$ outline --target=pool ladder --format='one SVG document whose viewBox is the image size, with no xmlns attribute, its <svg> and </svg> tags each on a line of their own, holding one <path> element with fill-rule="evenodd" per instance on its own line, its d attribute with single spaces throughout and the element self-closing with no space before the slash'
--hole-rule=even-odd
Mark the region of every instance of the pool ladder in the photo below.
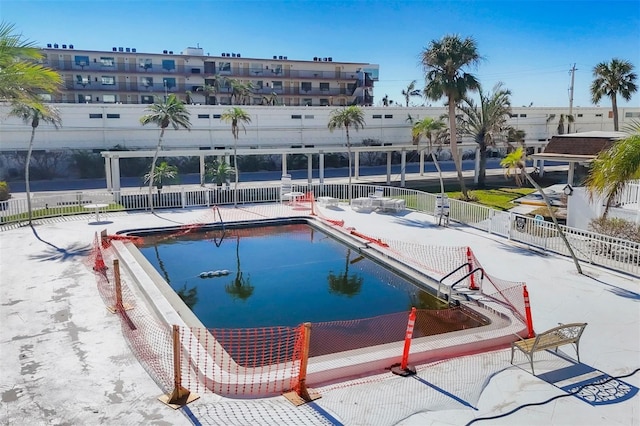
<svg viewBox="0 0 640 426">
<path fill-rule="evenodd" d="M 472 264 L 468 262 L 461 265 L 440 279 L 438 285 L 437 297 L 443 299 L 451 304 L 459 305 L 460 301 L 464 301 L 477 300 L 480 295 L 482 287 L 482 281 L 484 278 L 484 270 L 479 267 L 471 270 L 449 286 L 443 282 L 451 276 L 463 268 L 472 269 Z M 479 270 L 480 274 L 480 282 L 476 289 L 469 287 L 463 287 L 456 290 L 456 286 L 475 275 Z"/>
</svg>

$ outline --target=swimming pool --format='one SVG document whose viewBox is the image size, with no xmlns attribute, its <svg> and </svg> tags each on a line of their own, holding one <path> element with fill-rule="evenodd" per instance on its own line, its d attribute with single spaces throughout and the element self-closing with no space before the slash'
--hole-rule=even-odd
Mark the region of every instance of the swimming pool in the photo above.
<svg viewBox="0 0 640 426">
<path fill-rule="evenodd" d="M 446 304 L 420 287 L 361 254 L 355 249 L 342 243 L 306 223 L 204 230 L 179 236 L 173 233 L 150 233 L 145 236 L 141 252 L 207 328 L 238 328 L 280 326 L 293 326 L 306 322 L 316 323 L 367 318 L 398 312 L 408 312 L 412 306 L 422 309 L 446 308 Z"/>
</svg>

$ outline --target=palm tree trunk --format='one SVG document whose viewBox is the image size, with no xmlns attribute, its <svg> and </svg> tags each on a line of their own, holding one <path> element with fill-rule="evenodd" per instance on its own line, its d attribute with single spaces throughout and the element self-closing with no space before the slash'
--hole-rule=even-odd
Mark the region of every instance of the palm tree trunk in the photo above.
<svg viewBox="0 0 640 426">
<path fill-rule="evenodd" d="M 614 131 L 619 131 L 619 121 L 617 103 L 617 98 L 615 92 L 611 94 L 612 105 L 613 115 L 614 127 Z"/>
<path fill-rule="evenodd" d="M 162 128 L 159 139 L 153 159 L 149 176 L 149 188 L 148 199 L 150 210 L 153 213 L 153 191 L 152 191 L 155 178 L 155 169 L 157 160 L 162 143 L 163 136 L 164 134 L 165 128 Z"/>
<path fill-rule="evenodd" d="M 238 180 L 239 170 L 237 160 L 237 136 L 236 138 L 234 134 L 234 171 L 235 169 L 234 178 L 234 208 L 238 207 L 237 206 L 237 200 Z"/>
<path fill-rule="evenodd" d="M 31 225 L 32 221 L 32 209 L 30 187 L 30 164 L 32 153 L 33 142 L 35 137 L 35 127 L 32 127 L 32 131 L 26 159 L 25 168 L 25 187 L 27 199 L 28 217 L 28 224 Z"/>
<path fill-rule="evenodd" d="M 439 163 L 436 157 L 433 152 L 430 152 L 431 157 L 438 172 L 440 187 L 441 196 L 445 195 L 444 194 L 444 187 L 442 173 Z"/>
<path fill-rule="evenodd" d="M 579 274 L 583 274 L 581 267 L 577 258 L 562 229 L 561 228 L 554 213 L 552 209 L 551 203 L 549 199 L 543 190 L 533 178 L 528 174 L 524 168 L 522 170 L 527 179 L 541 194 L 543 198 L 548 209 L 555 226 L 561 238 L 566 246 L 575 265 L 576 269 Z"/>
<path fill-rule="evenodd" d="M 460 156 L 459 155 L 457 143 L 456 127 L 455 104 L 454 96 L 448 96 L 448 108 L 450 135 L 450 146 L 452 155 L 456 169 L 458 179 L 460 184 L 462 195 L 464 200 L 468 200 L 468 194 L 461 168 Z"/>
<path fill-rule="evenodd" d="M 345 126 L 347 142 L 348 156 L 348 169 L 349 167 L 348 176 L 348 198 L 351 202 L 352 196 L 352 155 L 350 141 L 349 130 L 349 126 L 347 125 Z"/>
<path fill-rule="evenodd" d="M 483 189 L 485 188 L 486 174 L 486 162 L 487 156 L 486 145 L 483 143 L 478 146 L 480 146 L 479 153 L 480 157 L 478 175 L 478 188 Z"/>
</svg>

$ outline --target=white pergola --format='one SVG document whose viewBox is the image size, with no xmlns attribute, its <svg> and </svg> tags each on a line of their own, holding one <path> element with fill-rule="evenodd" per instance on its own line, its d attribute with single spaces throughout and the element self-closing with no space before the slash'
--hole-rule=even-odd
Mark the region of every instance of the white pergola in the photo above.
<svg viewBox="0 0 640 426">
<path fill-rule="evenodd" d="M 287 148 L 280 147 L 251 149 L 252 148 L 237 148 L 237 156 L 258 155 L 282 155 L 282 174 L 287 174 L 287 155 L 292 154 L 302 154 L 307 156 L 307 180 L 309 184 L 313 183 L 312 174 L 312 161 L 313 155 L 317 155 L 319 159 L 319 183 L 324 183 L 324 155 L 328 153 L 348 153 L 347 146 L 334 146 Z M 354 154 L 354 178 L 359 178 L 360 152 L 387 152 L 386 184 L 391 185 L 392 153 L 398 150 L 401 154 L 401 172 L 400 185 L 404 188 L 406 175 L 405 170 L 407 152 L 419 150 L 419 174 L 423 176 L 425 155 L 428 155 L 428 149 L 425 145 L 417 146 L 410 144 L 403 145 L 365 146 L 352 146 L 351 150 Z M 155 154 L 155 150 L 142 150 L 138 151 L 102 151 L 101 155 L 105 160 L 105 166 L 107 189 L 111 191 L 117 191 L 121 189 L 119 160 L 125 158 L 152 158 Z M 211 157 L 224 158 L 227 163 L 233 154 L 233 148 L 209 149 L 160 150 L 158 158 L 165 157 L 199 157 L 200 169 L 200 182 L 204 185 L 205 173 L 205 157 Z M 476 149 L 475 177 L 476 183 L 479 169 L 479 158 L 477 144 L 473 143 L 458 143 L 459 152 L 465 149 Z M 530 145 L 536 147 L 536 150 L 542 149 L 547 142 L 538 142 Z"/>
</svg>

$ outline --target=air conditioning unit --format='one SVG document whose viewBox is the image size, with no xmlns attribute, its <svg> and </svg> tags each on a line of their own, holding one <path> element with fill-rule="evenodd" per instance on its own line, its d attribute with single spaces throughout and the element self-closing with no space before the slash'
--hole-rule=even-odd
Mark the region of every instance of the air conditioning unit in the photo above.
<svg viewBox="0 0 640 426">
<path fill-rule="evenodd" d="M 70 44 L 69 47 L 69 49 L 74 49 L 74 45 L 72 44 Z"/>
<path fill-rule="evenodd" d="M 47 45 L 47 48 L 51 48 L 52 46 L 51 42 L 50 44 L 49 42 Z"/>
<path fill-rule="evenodd" d="M 117 48 L 116 47 L 112 47 L 112 51 L 115 52 L 117 51 Z"/>
<path fill-rule="evenodd" d="M 62 44 L 62 48 L 65 49 L 67 48 L 67 45 L 66 44 Z"/>
<path fill-rule="evenodd" d="M 54 43 L 54 48 L 58 49 L 57 48 L 59 47 L 57 43 L 55 45 Z"/>
<path fill-rule="evenodd" d="M 132 48 L 131 51 L 134 53 L 136 53 L 137 49 L 136 48 Z"/>
<path fill-rule="evenodd" d="M 128 46 L 126 49 L 126 52 L 130 52 L 130 48 Z"/>
</svg>

